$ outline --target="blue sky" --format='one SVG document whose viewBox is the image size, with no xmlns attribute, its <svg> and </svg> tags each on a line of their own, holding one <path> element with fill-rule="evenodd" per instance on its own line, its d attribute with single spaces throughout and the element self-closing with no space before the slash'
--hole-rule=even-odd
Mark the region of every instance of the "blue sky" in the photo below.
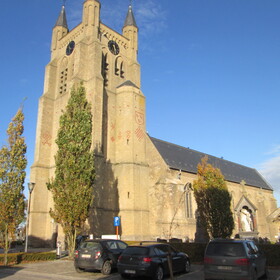
<svg viewBox="0 0 280 280">
<path fill-rule="evenodd" d="M 133 9 L 139 29 L 139 60 L 142 71 L 142 90 L 146 97 L 147 111 L 147 130 L 151 136 L 257 169 L 274 188 L 276 197 L 280 203 L 280 112 L 279 108 L 280 100 L 280 0 L 180 0 L 176 1 L 164 0 L 133 0 Z M 29 178 L 30 166 L 33 162 L 38 100 L 43 93 L 44 69 L 50 58 L 50 47 L 51 33 L 61 9 L 62 0 L 16 0 L 12 1 L 2 0 L 0 14 L 1 22 L 0 29 L 2 37 L 0 47 L 0 93 L 1 99 L 0 122 L 0 146 L 5 143 L 7 126 L 26 96 L 24 105 L 25 121 L 25 134 L 28 150 L 27 182 Z M 102 22 L 121 33 L 129 2 L 128 0 L 100 0 L 102 4 L 101 13 Z M 83 0 L 66 0 L 66 9 L 68 23 L 70 30 L 81 21 L 82 7 Z"/>
</svg>

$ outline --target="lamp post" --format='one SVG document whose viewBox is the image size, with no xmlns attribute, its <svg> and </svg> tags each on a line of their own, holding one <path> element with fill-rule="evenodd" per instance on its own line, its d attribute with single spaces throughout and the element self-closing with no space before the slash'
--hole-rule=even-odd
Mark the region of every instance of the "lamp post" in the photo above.
<svg viewBox="0 0 280 280">
<path fill-rule="evenodd" d="M 28 183 L 29 196 L 28 199 L 27 215 L 26 224 L 26 228 L 25 245 L 25 252 L 27 252 L 28 244 L 28 238 L 29 224 L 29 220 L 30 208 L 31 194 L 35 186 L 35 183 L 30 183 L 32 182 Z"/>
</svg>

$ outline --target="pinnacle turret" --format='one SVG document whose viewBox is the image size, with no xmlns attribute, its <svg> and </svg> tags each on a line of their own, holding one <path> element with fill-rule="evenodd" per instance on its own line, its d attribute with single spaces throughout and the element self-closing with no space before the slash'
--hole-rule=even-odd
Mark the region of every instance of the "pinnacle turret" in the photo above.
<svg viewBox="0 0 280 280">
<path fill-rule="evenodd" d="M 59 16 L 55 25 L 55 27 L 60 26 L 65 27 L 67 30 L 68 28 L 66 17 L 65 6 L 63 5 Z"/>
<path fill-rule="evenodd" d="M 132 26 L 137 27 L 137 26 L 134 16 L 132 9 L 132 7 L 130 4 L 129 7 L 126 18 L 124 25 L 124 27 L 128 26 Z"/>
</svg>

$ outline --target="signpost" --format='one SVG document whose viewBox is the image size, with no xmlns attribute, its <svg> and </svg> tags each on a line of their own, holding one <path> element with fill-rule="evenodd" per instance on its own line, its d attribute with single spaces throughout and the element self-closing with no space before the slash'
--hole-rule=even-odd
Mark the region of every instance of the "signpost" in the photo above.
<svg viewBox="0 0 280 280">
<path fill-rule="evenodd" d="M 118 240 L 118 231 L 120 224 L 120 217 L 116 216 L 115 218 L 114 216 L 114 225 L 116 228 L 116 234 Z"/>
</svg>

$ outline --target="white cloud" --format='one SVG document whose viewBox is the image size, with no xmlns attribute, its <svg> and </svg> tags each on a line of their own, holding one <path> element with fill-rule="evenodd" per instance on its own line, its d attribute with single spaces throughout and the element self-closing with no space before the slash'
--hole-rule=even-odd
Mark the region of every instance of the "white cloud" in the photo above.
<svg viewBox="0 0 280 280">
<path fill-rule="evenodd" d="M 270 184 L 274 191 L 274 195 L 277 201 L 278 207 L 280 206 L 280 155 L 277 151 L 277 154 L 274 153 L 272 158 L 271 158 L 267 160 L 261 164 L 258 170 L 268 183 Z"/>
<path fill-rule="evenodd" d="M 66 6 L 66 11 L 68 26 L 71 29 L 78 25 L 82 20 L 82 6 L 80 1 L 73 1 L 71 2 L 69 1 Z"/>
<path fill-rule="evenodd" d="M 278 204 L 280 204 L 280 145 L 276 145 L 266 154 L 271 156 L 269 159 L 264 162 L 260 164 L 258 170 L 267 181 L 272 187 L 274 190 L 274 194 L 277 200 L 278 200 Z"/>
<path fill-rule="evenodd" d="M 275 190 L 276 189 L 280 190 L 280 154 L 269 159 L 263 163 L 261 165 L 259 170 L 260 172 L 264 177 L 272 186 Z"/>
<path fill-rule="evenodd" d="M 143 1 L 137 1 L 133 2 L 133 11 L 135 16 L 136 22 L 140 30 L 140 35 L 144 37 L 149 37 L 162 32 L 166 28 L 167 24 L 167 12 L 163 9 L 158 0 L 147 0 Z M 128 6 L 129 2 L 121 0 L 115 0 L 114 3 L 109 3 L 109 1 L 102 3 L 101 8 L 101 19 L 104 24 L 117 31 L 121 32 L 125 19 L 128 10 Z M 80 0 L 75 0 L 67 2 L 66 9 L 67 19 L 69 28 L 71 29 L 81 22 L 82 14 L 82 5 Z"/>
<path fill-rule="evenodd" d="M 277 153 L 280 157 L 280 145 L 274 145 L 270 151 L 265 154 L 270 155 L 277 155 Z"/>
<path fill-rule="evenodd" d="M 24 85 L 28 84 L 28 80 L 25 78 L 21 78 L 19 81 L 20 85 L 24 86 Z"/>
<path fill-rule="evenodd" d="M 161 33 L 163 29 L 165 29 L 167 25 L 167 13 L 166 13 L 158 2 L 159 1 L 150 0 L 148 0 L 143 2 L 139 2 L 137 8 L 135 12 L 137 23 L 137 24 L 141 30 L 141 35 L 144 36 L 150 36 L 156 33 Z"/>
</svg>

